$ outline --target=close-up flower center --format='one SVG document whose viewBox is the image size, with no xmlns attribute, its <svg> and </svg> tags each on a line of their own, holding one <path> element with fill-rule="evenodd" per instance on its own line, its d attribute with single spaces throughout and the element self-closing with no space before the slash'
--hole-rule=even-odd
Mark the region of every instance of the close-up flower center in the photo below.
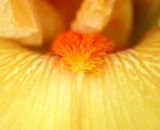
<svg viewBox="0 0 160 130">
<path fill-rule="evenodd" d="M 160 130 L 160 0 L 0 0 L 0 130 Z"/>
<path fill-rule="evenodd" d="M 64 68 L 72 70 L 74 72 L 80 72 L 83 76 L 85 72 L 91 72 L 95 74 L 96 75 L 98 75 L 98 71 L 100 71 L 99 66 L 104 64 L 105 61 L 104 58 L 107 54 L 107 52 L 115 51 L 114 50 L 114 48 L 115 44 L 110 40 L 104 37 L 103 37 L 99 34 L 84 34 L 71 31 L 69 31 L 58 36 L 55 41 L 54 40 L 52 44 L 50 47 L 50 54 L 56 54 L 62 56 L 62 61 L 64 64 Z"/>
</svg>

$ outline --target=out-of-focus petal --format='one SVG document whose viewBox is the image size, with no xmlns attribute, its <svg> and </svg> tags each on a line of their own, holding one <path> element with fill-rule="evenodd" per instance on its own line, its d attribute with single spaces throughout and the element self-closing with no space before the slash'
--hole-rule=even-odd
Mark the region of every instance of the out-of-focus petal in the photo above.
<svg viewBox="0 0 160 130">
<path fill-rule="evenodd" d="M 112 14 L 109 23 L 108 22 L 107 26 L 103 32 L 106 37 L 110 37 L 111 39 L 115 40 L 116 44 L 116 48 L 119 49 L 123 49 L 129 46 L 129 40 L 132 29 L 132 27 L 133 21 L 132 23 L 133 17 L 132 4 L 132 0 L 116 0 L 114 5 L 113 8 Z"/>
<path fill-rule="evenodd" d="M 8 38 L 17 40 L 24 44 L 29 45 L 41 45 L 42 43 L 42 36 L 41 31 L 38 20 L 32 0 L 1 0 L 0 3 L 0 37 L 4 38 Z"/>
<path fill-rule="evenodd" d="M 71 26 L 73 30 L 74 30 L 86 33 L 91 32 L 101 32 L 105 27 L 110 19 L 112 12 L 112 10 L 115 0 L 84 0 L 84 1 L 81 6 L 78 12 L 77 11 L 77 16 L 75 20 L 74 21 Z"/>
<path fill-rule="evenodd" d="M 75 20 L 72 24 L 71 26 L 73 30 L 74 30 L 86 33 L 91 32 L 103 32 L 106 37 L 109 37 L 115 41 L 117 45 L 117 49 L 121 49 L 126 47 L 130 34 L 132 27 L 132 4 L 131 0 L 85 0 L 82 4 L 80 9 L 77 14 L 77 16 Z"/>
<path fill-rule="evenodd" d="M 106 58 L 106 64 L 101 68 L 103 71 L 97 78 L 92 75 L 88 74 L 84 77 L 79 74 L 73 74 L 69 71 L 63 69 L 63 65 L 59 63 L 59 58 L 40 54 L 27 50 L 11 42 L 3 40 L 0 40 L 0 62 L 0 75 L 1 79 L 0 84 L 0 129 L 5 130 L 13 129 L 14 130 L 40 130 L 102 130 L 144 130 L 158 130 L 160 127 L 160 80 L 159 73 L 160 75 L 160 28 L 156 28 L 146 34 L 146 35 L 136 47 L 127 50 L 109 54 Z"/>
<path fill-rule="evenodd" d="M 66 26 L 69 30 L 69 26 L 72 20 L 74 19 L 75 15 L 76 12 L 80 5 L 83 0 L 46 0 L 49 1 L 53 6 L 54 4 L 54 8 L 55 6 L 57 10 L 58 9 L 63 17 L 65 24 L 66 22 Z"/>
<path fill-rule="evenodd" d="M 65 29 L 65 25 L 64 20 L 62 17 L 62 16 L 58 10 L 50 3 L 45 0 L 36 0 L 36 6 L 41 23 L 43 35 L 44 37 L 44 41 L 48 43 L 51 42 L 56 35 L 60 33 Z"/>
<path fill-rule="evenodd" d="M 134 26 L 131 41 L 133 43 L 135 43 L 139 38 L 147 29 L 155 24 L 157 24 L 158 20 L 156 19 L 160 18 L 160 0 L 133 0 L 134 8 Z"/>
</svg>

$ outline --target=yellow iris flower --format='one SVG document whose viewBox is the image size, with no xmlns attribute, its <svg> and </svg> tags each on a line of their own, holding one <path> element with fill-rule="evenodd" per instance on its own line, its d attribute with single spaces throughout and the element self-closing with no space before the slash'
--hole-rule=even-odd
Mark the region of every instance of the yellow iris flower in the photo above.
<svg viewBox="0 0 160 130">
<path fill-rule="evenodd" d="M 47 0 L 0 0 L 0 130 L 159 130 L 160 128 L 160 29 L 159 25 L 160 13 L 160 0 L 102 0 Z M 60 61 L 60 57 L 55 55 L 51 56 L 43 52 L 47 45 L 42 43 L 49 43 L 58 35 L 63 31 L 69 29 L 86 34 L 95 33 L 99 33 L 106 37 L 111 39 L 115 42 L 117 51 L 108 54 L 105 58 L 105 63 L 100 67 L 100 71 L 97 77 L 88 72 L 83 76 L 77 72 L 73 72 L 64 68 Z M 34 46 L 43 46 L 41 47 L 32 47 Z"/>
</svg>

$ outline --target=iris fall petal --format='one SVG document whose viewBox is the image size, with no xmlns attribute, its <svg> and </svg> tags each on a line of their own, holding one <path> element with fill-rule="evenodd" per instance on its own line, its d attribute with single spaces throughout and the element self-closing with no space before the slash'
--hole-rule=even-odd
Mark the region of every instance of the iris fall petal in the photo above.
<svg viewBox="0 0 160 130">
<path fill-rule="evenodd" d="M 1 78 L 0 83 L 0 116 L 0 129 L 12 129 L 17 130 L 21 129 L 28 130 L 32 129 L 37 130 L 42 129 L 53 130 L 72 130 L 70 129 L 79 130 L 123 130 L 128 129 L 133 130 L 137 129 L 156 130 L 160 127 L 160 117 L 159 104 L 160 100 L 159 93 L 160 92 L 159 85 L 159 77 L 160 67 L 159 63 L 160 59 L 159 51 L 160 41 L 159 37 L 160 35 L 160 29 L 157 28 L 146 34 L 140 44 L 131 49 L 111 54 L 106 58 L 106 63 L 102 68 L 102 72 L 98 78 L 95 77 L 89 74 L 83 77 L 79 74 L 72 74 L 70 71 L 64 70 L 62 65 L 58 63 L 59 59 L 58 57 L 52 57 L 36 53 L 25 49 L 8 41 L 1 40 L 0 53 L 1 66 L 0 75 Z"/>
</svg>

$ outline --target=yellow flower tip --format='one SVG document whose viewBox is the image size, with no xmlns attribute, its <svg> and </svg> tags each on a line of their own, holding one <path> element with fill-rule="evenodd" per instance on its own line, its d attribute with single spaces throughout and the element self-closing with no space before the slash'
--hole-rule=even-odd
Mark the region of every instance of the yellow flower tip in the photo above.
<svg viewBox="0 0 160 130">
<path fill-rule="evenodd" d="M 114 51 L 115 45 L 113 42 L 108 39 L 104 37 L 99 34 L 91 33 L 93 34 L 84 34 L 77 32 L 72 31 L 68 31 L 59 35 L 51 44 L 49 53 L 51 54 L 55 54 L 54 53 L 61 56 L 62 57 L 62 61 L 64 65 L 64 68 L 67 69 L 71 70 L 74 72 L 78 72 L 82 74 L 83 77 L 87 72 L 95 73 L 96 77 L 101 70 L 99 67 L 105 63 L 104 58 L 108 52 Z"/>
</svg>

